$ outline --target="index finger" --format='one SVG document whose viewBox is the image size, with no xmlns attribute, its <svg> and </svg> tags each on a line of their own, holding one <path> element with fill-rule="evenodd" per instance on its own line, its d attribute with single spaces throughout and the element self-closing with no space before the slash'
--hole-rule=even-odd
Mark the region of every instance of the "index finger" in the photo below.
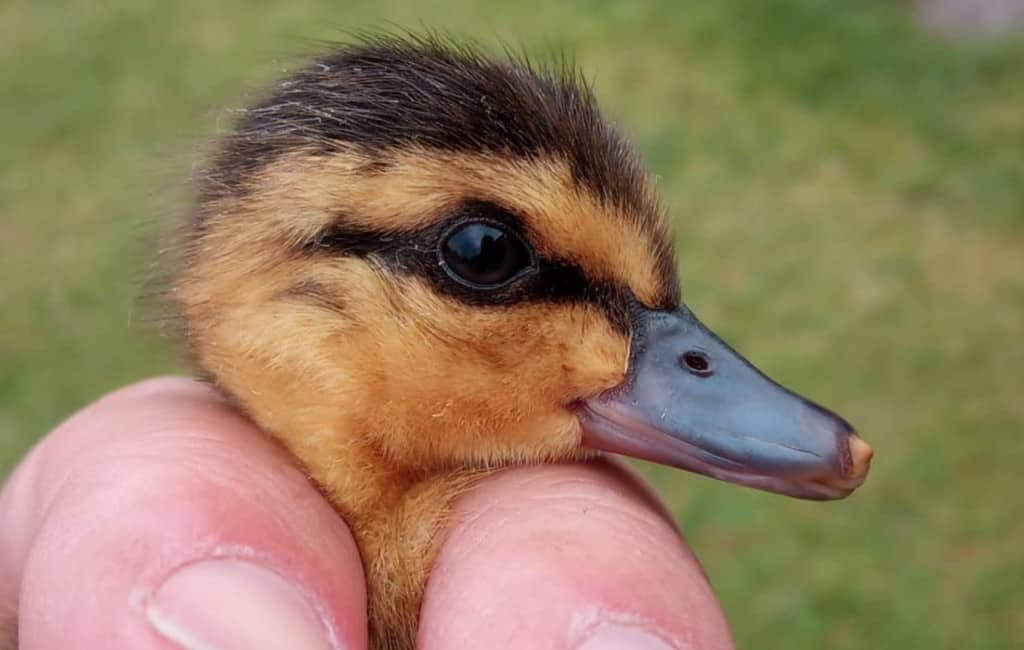
<svg viewBox="0 0 1024 650">
<path fill-rule="evenodd" d="M 662 509 L 639 481 L 620 468 L 604 462 L 517 468 L 487 478 L 457 502 L 452 526 L 429 581 L 423 605 L 418 647 L 426 649 L 501 648 L 529 650 L 598 649 L 622 648 L 659 650 L 678 649 L 724 650 L 734 647 L 724 617 L 700 565 Z"/>
</svg>

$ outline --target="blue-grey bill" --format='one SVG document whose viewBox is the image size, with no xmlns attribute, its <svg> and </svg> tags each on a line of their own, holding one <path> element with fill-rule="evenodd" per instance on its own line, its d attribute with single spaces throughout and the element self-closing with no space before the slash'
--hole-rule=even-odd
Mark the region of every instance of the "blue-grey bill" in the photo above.
<svg viewBox="0 0 1024 650">
<path fill-rule="evenodd" d="M 747 486 L 807 499 L 835 499 L 847 496 L 865 480 L 873 451 L 843 418 L 775 383 L 711 332 L 685 306 L 676 312 L 640 310 L 635 320 L 627 378 L 622 386 L 583 402 L 578 409 L 586 446 L 669 465 Z"/>
</svg>

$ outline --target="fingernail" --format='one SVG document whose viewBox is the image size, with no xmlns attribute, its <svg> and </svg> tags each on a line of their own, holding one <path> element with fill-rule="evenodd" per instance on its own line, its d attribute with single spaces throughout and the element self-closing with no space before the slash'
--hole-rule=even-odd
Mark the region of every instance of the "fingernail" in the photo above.
<svg viewBox="0 0 1024 650">
<path fill-rule="evenodd" d="M 619 650 L 626 648 L 633 650 L 674 650 L 678 647 L 671 644 L 661 637 L 653 634 L 639 627 L 624 625 L 617 623 L 608 623 L 595 627 L 580 644 L 576 646 L 577 650 Z"/>
<path fill-rule="evenodd" d="M 330 642 L 329 627 L 303 594 L 278 574 L 262 567 L 237 559 L 214 559 L 187 565 L 174 572 L 157 590 L 145 608 L 148 621 L 158 634 L 187 650 L 267 650 L 285 648 L 300 650 L 331 650 L 337 646 Z"/>
</svg>

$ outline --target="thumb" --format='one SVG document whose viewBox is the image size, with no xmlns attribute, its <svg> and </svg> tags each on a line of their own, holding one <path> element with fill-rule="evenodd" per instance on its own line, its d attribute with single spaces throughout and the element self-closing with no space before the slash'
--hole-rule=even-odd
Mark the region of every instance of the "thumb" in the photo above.
<svg viewBox="0 0 1024 650">
<path fill-rule="evenodd" d="M 78 649 L 154 649 L 366 648 L 365 585 L 360 560 L 349 530 L 295 466 L 284 451 L 223 403 L 209 388 L 184 379 L 160 379 L 124 389 L 84 409 L 45 438 L 13 474 L 0 496 L 0 603 L 16 603 L 19 650 Z M 15 643 L 8 625 L 8 644 Z"/>
</svg>

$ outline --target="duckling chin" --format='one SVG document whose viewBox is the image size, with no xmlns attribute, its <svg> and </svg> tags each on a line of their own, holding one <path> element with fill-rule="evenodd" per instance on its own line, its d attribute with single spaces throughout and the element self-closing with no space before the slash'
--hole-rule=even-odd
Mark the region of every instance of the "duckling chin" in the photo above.
<svg viewBox="0 0 1024 650">
<path fill-rule="evenodd" d="M 349 523 L 362 550 L 368 579 L 372 648 L 413 648 L 419 600 L 448 504 L 478 475 L 504 465 L 587 457 L 602 450 L 644 458 L 749 486 L 812 499 L 843 498 L 866 476 L 872 451 L 842 418 L 772 382 L 707 329 L 681 301 L 670 229 L 641 164 L 629 144 L 604 121 L 586 84 L 572 71 L 543 71 L 430 39 L 385 37 L 338 49 L 282 82 L 238 119 L 196 180 L 196 200 L 173 259 L 171 299 L 197 367 L 255 420 L 287 445 Z"/>
</svg>

